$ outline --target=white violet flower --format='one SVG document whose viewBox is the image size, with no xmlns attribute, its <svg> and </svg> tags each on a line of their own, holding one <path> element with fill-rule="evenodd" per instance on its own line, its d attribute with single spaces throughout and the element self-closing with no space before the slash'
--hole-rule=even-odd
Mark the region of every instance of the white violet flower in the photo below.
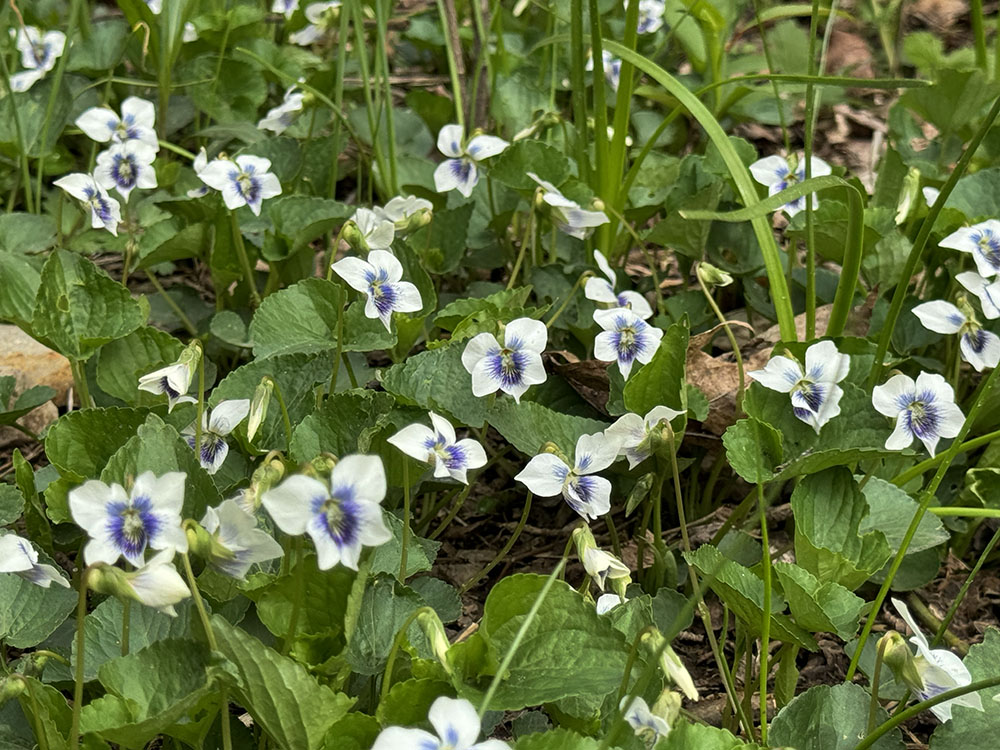
<svg viewBox="0 0 1000 750">
<path fill-rule="evenodd" d="M 620 710 L 624 712 L 624 717 L 634 732 L 644 743 L 646 747 L 654 747 L 660 738 L 664 737 L 669 733 L 670 728 L 666 720 L 652 712 L 644 699 L 636 695 L 630 701 L 628 696 L 624 696 L 620 704 Z"/>
<path fill-rule="evenodd" d="M 542 322 L 528 318 L 519 318 L 505 325 L 503 336 L 505 342 L 501 345 L 496 337 L 488 333 L 479 333 L 467 343 L 462 355 L 463 366 L 471 375 L 473 394 L 479 398 L 500 390 L 512 396 L 517 403 L 530 386 L 544 382 L 546 375 L 541 356 L 547 342 L 547 329 Z"/>
<path fill-rule="evenodd" d="M 37 27 L 24 26 L 17 34 L 16 47 L 21 53 L 21 60 L 24 70 L 10 76 L 10 87 L 13 92 L 24 92 L 28 90 L 49 71 L 55 66 L 57 59 L 65 52 L 66 36 L 60 31 L 51 30 L 42 34 Z"/>
<path fill-rule="evenodd" d="M 241 155 L 231 159 L 215 159 L 197 173 L 199 178 L 210 187 L 221 192 L 226 207 L 232 210 L 247 205 L 254 214 L 259 216 L 263 200 L 281 194 L 282 190 L 278 178 L 268 171 L 272 165 L 268 159 L 247 155 Z"/>
<path fill-rule="evenodd" d="M 613 91 L 617 91 L 620 83 L 620 77 L 622 61 L 614 56 L 607 50 L 602 50 L 602 65 L 605 77 Z M 586 72 L 594 69 L 592 50 L 588 57 L 585 67 Z"/>
<path fill-rule="evenodd" d="M 940 189 L 929 186 L 925 186 L 921 190 L 923 196 L 928 207 L 934 206 L 940 194 Z"/>
<path fill-rule="evenodd" d="M 597 277 L 591 277 L 586 280 L 584 288 L 585 297 L 594 301 L 618 307 L 628 308 L 642 319 L 647 321 L 653 314 L 653 310 L 645 298 L 637 292 L 628 290 L 616 294 L 617 277 L 603 253 L 594 249 L 593 256 L 596 264 L 607 280 Z"/>
<path fill-rule="evenodd" d="M 271 12 L 273 13 L 282 14 L 286 19 L 290 18 L 299 7 L 299 0 L 274 0 L 271 7 Z"/>
<path fill-rule="evenodd" d="M 378 218 L 392 222 L 397 230 L 403 229 L 411 217 L 422 211 L 431 212 L 434 205 L 428 200 L 410 195 L 411 196 L 398 196 L 393 198 L 382 207 L 374 207 L 373 210 Z"/>
<path fill-rule="evenodd" d="M 119 202 L 110 196 L 106 189 L 101 186 L 93 175 L 82 173 L 73 173 L 54 181 L 54 185 L 61 188 L 71 196 L 81 201 L 86 209 L 90 211 L 92 229 L 104 228 L 113 235 L 117 237 L 118 226 L 121 220 L 121 208 Z"/>
<path fill-rule="evenodd" d="M 991 278 L 1000 274 L 1000 220 L 992 219 L 967 227 L 960 228 L 939 242 L 939 246 L 954 249 L 962 252 L 971 253 L 980 275 L 986 278 Z"/>
<path fill-rule="evenodd" d="M 599 589 L 603 592 L 607 579 L 630 578 L 630 569 L 614 555 L 594 547 L 589 547 L 585 550 L 582 562 L 587 574 L 593 578 Z"/>
<path fill-rule="evenodd" d="M 121 105 L 121 116 L 109 108 L 101 107 L 93 107 L 84 111 L 74 122 L 88 137 L 97 142 L 125 143 L 129 141 L 137 141 L 145 145 L 155 153 L 160 148 L 155 129 L 155 107 L 152 102 L 133 96 L 125 99 Z"/>
<path fill-rule="evenodd" d="M 977 297 L 980 301 L 985 317 L 990 320 L 1000 318 L 1000 278 L 991 281 L 972 271 L 968 271 L 957 274 L 956 279 L 962 286 Z"/>
<path fill-rule="evenodd" d="M 754 162 L 749 168 L 752 175 L 757 182 L 768 187 L 768 195 L 773 196 L 792 185 L 805 179 L 805 162 L 803 154 L 797 156 L 794 167 L 786 158 L 776 155 L 772 155 Z M 830 164 L 815 156 L 811 156 L 811 177 L 825 176 L 831 174 Z M 806 208 L 806 196 L 801 197 L 781 207 L 790 218 Z M 819 204 L 814 193 L 811 195 L 813 208 Z"/>
<path fill-rule="evenodd" d="M 242 581 L 252 564 L 280 557 L 284 554 L 281 545 L 266 531 L 256 528 L 257 522 L 255 517 L 245 512 L 234 499 L 227 499 L 216 508 L 208 508 L 200 523 L 219 547 L 209 558 L 209 564 L 226 575 Z"/>
<path fill-rule="evenodd" d="M 919 628 L 907 607 L 901 600 L 893 598 L 892 603 L 913 634 L 910 640 L 918 649 L 913 663 L 922 681 L 922 685 L 910 685 L 921 702 L 927 700 L 949 690 L 972 684 L 971 673 L 958 656 L 945 649 L 931 649 L 928 640 Z M 952 710 L 955 705 L 962 705 L 973 709 L 984 710 L 979 695 L 973 692 L 960 697 L 937 704 L 930 709 L 940 721 L 945 722 L 952 718 Z"/>
<path fill-rule="evenodd" d="M 149 189 L 157 187 L 157 181 L 155 171 L 152 165 L 156 155 L 156 151 L 143 142 L 134 140 L 114 144 L 108 149 L 97 155 L 94 177 L 100 186 L 106 190 L 115 189 L 126 203 L 131 192 L 134 188 Z"/>
<path fill-rule="evenodd" d="M 561 494 L 572 509 L 585 519 L 595 519 L 610 511 L 611 481 L 593 474 L 608 468 L 618 456 L 618 444 L 601 433 L 580 436 L 576 445 L 574 467 L 568 466 L 563 459 L 552 453 L 545 452 L 534 456 L 515 479 L 523 483 L 536 495 L 543 497 L 551 497 Z"/>
<path fill-rule="evenodd" d="M 663 335 L 663 331 L 648 324 L 635 312 L 627 308 L 594 311 L 593 318 L 604 330 L 596 336 L 594 346 L 594 356 L 599 360 L 607 362 L 617 362 L 623 378 L 628 379 L 635 361 L 645 364 L 651 361 L 657 350 Z"/>
<path fill-rule="evenodd" d="M 436 167 L 434 174 L 436 192 L 446 192 L 457 188 L 464 197 L 470 197 L 474 188 L 478 182 L 478 164 L 483 160 L 502 153 L 509 144 L 499 137 L 487 135 L 476 135 L 466 143 L 462 126 L 455 124 L 450 124 L 443 127 L 439 133 L 437 144 L 438 150 L 448 158 Z"/>
<path fill-rule="evenodd" d="M 615 593 L 604 593 L 596 600 L 596 614 L 601 615 L 606 614 L 619 605 L 628 600 Z"/>
<path fill-rule="evenodd" d="M 380 217 L 376 211 L 366 208 L 358 208 L 351 218 L 362 238 L 366 250 L 382 250 L 389 251 L 395 238 L 395 223 L 387 218 Z"/>
<path fill-rule="evenodd" d="M 428 719 L 438 736 L 421 729 L 390 726 L 380 732 L 371 750 L 509 750 L 509 745 L 499 740 L 489 739 L 477 743 L 481 730 L 480 720 L 474 707 L 468 700 L 443 697 L 436 698 L 429 711 Z"/>
<path fill-rule="evenodd" d="M 982 328 L 973 316 L 968 316 L 957 306 L 947 301 L 937 300 L 916 305 L 912 311 L 920 320 L 924 327 L 935 332 L 945 334 L 960 334 L 960 348 L 963 359 L 971 364 L 976 371 L 996 367 L 1000 361 L 1000 336 Z"/>
<path fill-rule="evenodd" d="M 194 372 L 194 368 L 189 362 L 179 361 L 140 377 L 138 386 L 139 390 L 155 394 L 165 394 L 168 398 L 168 413 L 172 410 L 177 403 L 197 403 L 195 398 L 185 395 L 190 387 Z"/>
<path fill-rule="evenodd" d="M 395 256 L 384 250 L 372 250 L 365 261 L 355 257 L 346 257 L 332 264 L 333 270 L 352 288 L 366 295 L 365 316 L 371 319 L 380 319 L 388 331 L 391 326 L 391 317 L 393 312 L 415 312 L 421 309 L 423 304 L 417 287 L 410 282 L 402 281 L 403 267 Z"/>
<path fill-rule="evenodd" d="M 213 475 L 221 468 L 229 452 L 229 447 L 225 439 L 249 414 L 250 406 L 250 399 L 237 399 L 235 400 L 223 400 L 213 409 L 202 412 L 202 423 L 201 446 L 199 458 L 200 464 L 208 474 Z M 192 449 L 196 449 L 196 432 L 194 423 L 183 430 L 182 435 Z"/>
<path fill-rule="evenodd" d="M 303 28 L 289 35 L 288 39 L 290 43 L 302 46 L 309 46 L 324 37 L 333 27 L 335 19 L 335 12 L 341 5 L 340 0 L 332 0 L 325 2 L 318 2 L 307 5 L 304 12 L 305 17 L 309 24 Z"/>
<path fill-rule="evenodd" d="M 184 24 L 182 35 L 182 42 L 187 43 L 195 41 L 198 39 L 198 34 L 197 29 L 192 22 L 189 21 Z"/>
<path fill-rule="evenodd" d="M 297 114 L 303 110 L 305 94 L 295 85 L 286 90 L 281 104 L 269 110 L 265 117 L 258 122 L 257 128 L 270 130 L 277 134 L 281 133 L 291 125 Z"/>
<path fill-rule="evenodd" d="M 90 538 L 83 551 L 86 565 L 101 562 L 111 565 L 121 557 L 136 566 L 142 566 L 146 549 L 187 551 L 188 545 L 187 538 L 181 526 L 181 514 L 183 505 L 186 475 L 181 472 L 169 472 L 158 478 L 149 470 L 137 477 L 129 495 L 120 484 L 109 485 L 97 480 L 90 480 L 69 492 L 68 501 L 70 512 L 76 524 L 85 530 Z"/>
<path fill-rule="evenodd" d="M 901 450 L 910 446 L 915 438 L 920 439 L 932 457 L 940 438 L 952 438 L 957 436 L 964 422 L 964 415 L 955 402 L 953 390 L 942 375 L 923 372 L 915 380 L 904 374 L 896 374 L 884 384 L 874 388 L 872 398 L 874 408 L 881 414 L 896 418 L 896 426 L 884 446 L 889 450 Z"/>
<path fill-rule="evenodd" d="M 362 546 L 379 546 L 393 537 L 384 522 L 380 503 L 386 494 L 386 477 L 381 459 L 377 456 L 356 454 L 344 457 L 334 466 L 328 485 L 315 478 L 301 475 L 290 476 L 280 484 L 264 493 L 262 503 L 281 530 L 290 535 L 310 534 L 316 548 L 319 570 L 326 570 L 340 563 L 357 571 Z"/>
<path fill-rule="evenodd" d="M 553 184 L 541 179 L 534 172 L 526 172 L 527 176 L 534 180 L 542 189 L 542 200 L 551 207 L 551 215 L 553 223 L 563 232 L 578 239 L 585 239 L 591 232 L 594 227 L 608 223 L 609 219 L 603 211 L 584 210 L 578 203 L 565 197 Z"/>
<path fill-rule="evenodd" d="M 158 610 L 172 617 L 178 616 L 173 606 L 191 595 L 184 580 L 176 570 L 172 563 L 175 550 L 171 548 L 159 552 L 137 570 L 123 574 L 124 581 L 133 598 L 145 605 Z"/>
<path fill-rule="evenodd" d="M 762 370 L 748 371 L 747 375 L 764 387 L 778 392 L 790 394 L 794 414 L 799 419 L 812 427 L 818 434 L 826 423 L 840 414 L 840 402 L 844 390 L 837 384 L 847 377 L 850 366 L 849 356 L 840 353 L 833 341 L 822 341 L 812 345 L 805 352 L 805 372 L 798 361 L 784 356 L 773 356 Z"/>
<path fill-rule="evenodd" d="M 633 413 L 626 413 L 604 431 L 605 435 L 620 445 L 620 455 L 624 455 L 628 460 L 630 470 L 652 455 L 652 433 L 663 422 L 669 422 L 684 413 L 662 405 L 655 407 L 643 417 Z"/>
<path fill-rule="evenodd" d="M 637 33 L 642 34 L 652 33 L 661 28 L 664 22 L 665 4 L 662 0 L 639 0 Z"/>
<path fill-rule="evenodd" d="M 205 147 L 201 147 L 198 153 L 193 160 L 192 165 L 196 175 L 200 177 L 200 173 L 204 170 L 208 163 L 207 153 Z M 203 183 L 200 187 L 188 190 L 186 194 L 190 198 L 197 198 L 208 194 L 210 188 Z"/>
<path fill-rule="evenodd" d="M 53 582 L 68 588 L 70 584 L 59 570 L 51 565 L 38 563 L 39 557 L 38 553 L 29 541 L 11 533 L 0 536 L 0 573 L 13 573 L 43 588 L 49 588 Z"/>
<path fill-rule="evenodd" d="M 478 442 L 470 438 L 457 440 L 454 428 L 449 421 L 433 412 L 428 412 L 433 429 L 421 424 L 410 424 L 386 440 L 408 456 L 432 464 L 435 478 L 450 477 L 464 484 L 468 484 L 467 470 L 483 467 L 487 461 L 485 450 Z"/>
</svg>

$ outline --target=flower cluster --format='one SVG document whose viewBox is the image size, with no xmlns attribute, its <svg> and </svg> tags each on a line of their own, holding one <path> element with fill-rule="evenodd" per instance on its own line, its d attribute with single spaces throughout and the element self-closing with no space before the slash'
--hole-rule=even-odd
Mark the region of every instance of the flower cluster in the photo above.
<svg viewBox="0 0 1000 750">
<path fill-rule="evenodd" d="M 54 68 L 59 57 L 63 54 L 66 44 L 66 36 L 62 31 L 52 30 L 42 33 L 37 27 L 28 25 L 19 30 L 16 37 L 16 47 L 20 53 L 23 70 L 10 76 L 10 86 L 13 92 L 24 92 L 28 90 L 48 72 Z"/>
</svg>

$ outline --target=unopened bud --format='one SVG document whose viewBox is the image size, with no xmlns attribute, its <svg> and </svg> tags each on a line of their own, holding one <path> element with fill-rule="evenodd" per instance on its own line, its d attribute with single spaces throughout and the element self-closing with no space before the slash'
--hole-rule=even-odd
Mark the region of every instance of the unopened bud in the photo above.
<svg viewBox="0 0 1000 750">
<path fill-rule="evenodd" d="M 177 361 L 180 364 L 187 365 L 193 372 L 200 364 L 203 351 L 201 341 L 194 338 L 181 353 Z"/>
<path fill-rule="evenodd" d="M 666 689 L 659 696 L 651 708 L 652 713 L 664 719 L 672 727 L 679 716 L 682 704 L 682 696 L 674 690 Z"/>
<path fill-rule="evenodd" d="M 338 460 L 337 457 L 329 453 L 322 453 L 303 466 L 302 473 L 308 476 L 320 479 L 328 478 Z"/>
<path fill-rule="evenodd" d="M 266 418 L 268 407 L 275 383 L 271 377 L 265 375 L 256 388 L 251 402 L 247 425 L 247 432 L 248 440 L 252 441 Z"/>
<path fill-rule="evenodd" d="M 450 645 L 440 619 L 435 611 L 429 607 L 424 607 L 416 615 L 418 625 L 430 644 L 432 652 L 447 672 L 451 674 L 452 669 L 448 661 L 447 656 Z"/>
<path fill-rule="evenodd" d="M 592 532 L 587 524 L 583 522 L 574 529 L 572 533 L 573 540 L 576 547 L 578 557 L 583 560 L 588 549 L 597 549 L 597 544 Z"/>
<path fill-rule="evenodd" d="M 105 564 L 101 564 L 90 568 L 86 578 L 88 587 L 95 592 L 115 596 L 124 599 L 135 599 L 134 591 L 127 578 L 125 571 L 117 567 Z"/>
<path fill-rule="evenodd" d="M 696 271 L 700 280 L 709 288 L 727 286 L 733 282 L 733 277 L 728 273 L 707 262 L 702 262 L 698 264 Z"/>
<path fill-rule="evenodd" d="M 0 682 L 0 708 L 8 701 L 16 698 L 26 691 L 26 684 L 24 678 L 20 675 L 15 674 L 4 678 Z"/>
<path fill-rule="evenodd" d="M 427 225 L 432 221 L 433 213 L 431 209 L 421 208 L 408 216 L 395 222 L 395 227 L 397 232 L 404 235 L 410 234 Z"/>
<path fill-rule="evenodd" d="M 915 691 L 923 692 L 924 688 L 924 682 L 917 667 L 915 657 L 902 635 L 895 631 L 889 631 L 878 641 L 878 647 L 883 653 L 883 662 L 890 668 L 897 679 Z"/>
<path fill-rule="evenodd" d="M 368 252 L 368 246 L 364 236 L 353 219 L 347 221 L 342 228 L 340 235 L 343 240 L 354 250 L 360 252 Z"/>
<path fill-rule="evenodd" d="M 686 668 L 660 632 L 654 628 L 641 635 L 641 641 L 653 656 L 659 653 L 660 665 L 664 673 L 684 694 L 688 699 L 696 701 L 700 698 L 691 677 Z"/>
<path fill-rule="evenodd" d="M 233 551 L 221 543 L 216 535 L 210 533 L 198 523 L 191 519 L 185 519 L 184 524 L 184 529 L 189 545 L 189 551 L 207 561 L 227 561 L 236 559 Z"/>
</svg>

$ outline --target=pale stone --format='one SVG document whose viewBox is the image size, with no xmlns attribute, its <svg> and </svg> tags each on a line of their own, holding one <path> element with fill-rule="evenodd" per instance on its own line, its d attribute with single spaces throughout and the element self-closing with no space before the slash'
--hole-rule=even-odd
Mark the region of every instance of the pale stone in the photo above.
<svg viewBox="0 0 1000 750">
<path fill-rule="evenodd" d="M 0 325 L 0 376 L 14 376 L 16 380 L 14 398 L 25 390 L 38 385 L 46 385 L 57 391 L 53 400 L 38 407 L 20 419 L 20 424 L 37 435 L 58 418 L 58 406 L 66 403 L 67 393 L 73 384 L 69 362 L 66 358 L 41 344 L 13 325 Z M 11 427 L 0 427 L 0 447 L 28 440 L 27 436 Z"/>
</svg>

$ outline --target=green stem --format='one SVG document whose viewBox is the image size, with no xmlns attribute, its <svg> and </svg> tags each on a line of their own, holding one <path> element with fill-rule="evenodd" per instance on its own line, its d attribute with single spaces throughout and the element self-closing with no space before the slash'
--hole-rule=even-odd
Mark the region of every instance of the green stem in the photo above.
<svg viewBox="0 0 1000 750">
<path fill-rule="evenodd" d="M 392 681 L 391 677 L 396 657 L 409 628 L 417 619 L 423 613 L 434 613 L 433 609 L 425 606 L 417 609 L 409 616 L 402 626 L 396 633 L 385 665 L 380 693 L 380 704 L 384 702 L 389 693 Z"/>
<path fill-rule="evenodd" d="M 258 307 L 261 302 L 261 298 L 257 289 L 254 277 L 254 273 L 249 261 L 243 238 L 235 212 L 230 211 L 231 225 L 234 245 L 236 249 L 238 258 L 243 271 L 244 280 L 248 287 L 252 302 L 254 307 Z"/>
<path fill-rule="evenodd" d="M 147 277 L 154 288 L 161 296 L 172 311 L 178 318 L 191 337 L 197 336 L 197 330 L 193 323 L 180 306 L 169 296 L 152 271 L 148 269 L 144 269 Z"/>
<path fill-rule="evenodd" d="M 576 129 L 575 147 L 578 172 L 582 181 L 589 184 L 591 167 L 588 151 L 588 132 L 585 78 L 584 74 L 585 64 L 583 33 L 583 0 L 571 0 L 570 13 L 570 64 L 571 96 L 573 108 L 573 118 Z M 595 71 L 599 64 L 595 61 Z"/>
<path fill-rule="evenodd" d="M 382 176 L 390 182 L 388 186 L 392 195 L 397 195 L 399 191 L 397 172 L 396 143 L 396 133 L 394 121 L 394 112 L 390 82 L 390 71 L 386 45 L 388 41 L 388 18 L 391 12 L 391 1 L 376 0 L 374 4 L 376 16 L 377 37 L 376 44 L 376 63 L 383 82 L 385 99 L 384 104 L 388 134 L 388 156 L 389 174 Z"/>
<path fill-rule="evenodd" d="M 470 590 L 476 583 L 484 577 L 498 564 L 505 558 L 522 532 L 527 521 L 533 497 L 532 493 L 528 491 L 526 497 L 521 516 L 518 524 L 504 546 L 493 560 L 465 583 L 459 592 L 463 594 Z M 502 670 L 497 674 L 503 674 Z"/>
<path fill-rule="evenodd" d="M 916 238 L 899 277 L 878 342 L 874 363 L 868 382 L 869 391 L 881 379 L 885 358 L 893 331 L 902 309 L 903 303 L 907 295 L 909 284 L 920 261 L 935 223 L 957 182 L 966 171 L 979 146 L 1000 112 L 1000 97 L 998 97 L 977 132 L 969 143 L 921 225 Z"/>
<path fill-rule="evenodd" d="M 205 411 L 205 355 L 203 346 L 200 350 L 200 354 L 198 366 L 198 389 L 197 412 L 195 426 L 195 453 L 200 463 L 204 428 L 203 422 Z"/>
<path fill-rule="evenodd" d="M 35 204 L 32 192 L 29 159 L 18 107 L 15 103 L 15 95 L 11 92 L 8 65 L 4 56 L 0 54 L 0 70 L 5 89 L 9 92 L 6 97 L 11 111 L 11 117 L 14 124 L 18 147 L 20 166 L 19 172 L 22 180 L 25 199 L 25 207 L 28 213 L 35 213 Z M 4 7 L 3 17 L 5 21 L 8 9 Z"/>
<path fill-rule="evenodd" d="M 871 688 L 868 722 L 866 731 L 866 735 L 870 735 L 874 731 L 877 721 L 879 702 L 879 689 L 881 672 L 887 640 L 881 639 L 879 643 L 872 675 Z"/>
<path fill-rule="evenodd" d="M 464 487 L 456 496 L 447 514 L 440 524 L 427 538 L 433 540 L 437 539 L 450 524 L 457 515 L 464 503 L 473 485 L 469 484 Z"/>
<path fill-rule="evenodd" d="M 630 674 L 638 657 L 642 637 L 648 633 L 658 632 L 656 626 L 648 626 L 638 633 L 631 643 L 629 654 L 626 662 L 622 680 L 620 684 L 616 703 L 620 703 L 627 693 Z M 590 579 L 586 579 L 588 583 Z"/>
<path fill-rule="evenodd" d="M 561 315 L 573 300 L 576 292 L 584 281 L 594 274 L 589 271 L 585 271 L 580 275 L 568 294 L 561 304 L 545 324 L 547 328 L 551 328 L 555 322 Z"/>
<path fill-rule="evenodd" d="M 76 619 L 76 658 L 74 684 L 74 693 L 70 735 L 70 744 L 71 750 L 78 750 L 80 742 L 80 718 L 82 709 L 84 681 L 84 657 L 85 651 L 84 624 L 87 611 L 87 601 L 88 581 L 91 567 L 87 567 L 81 573 L 79 583 L 79 589 Z"/>
<path fill-rule="evenodd" d="M 290 568 L 290 574 L 295 577 L 293 595 L 292 610 L 290 616 L 287 634 L 282 644 L 281 654 L 286 657 L 294 641 L 300 615 L 304 591 L 304 574 L 301 568 L 304 561 L 302 536 L 296 536 L 293 540 L 293 549 L 296 561 L 295 566 L 300 569 Z"/>
<path fill-rule="evenodd" d="M 930 507 L 927 511 L 939 517 L 956 517 L 979 518 L 1000 518 L 1000 509 L 988 508 L 972 508 L 950 507 Z"/>
<path fill-rule="evenodd" d="M 976 395 L 972 406 L 959 432 L 948 449 L 933 478 L 923 492 L 918 508 L 905 534 L 898 551 L 889 568 L 886 578 L 881 587 L 868 616 L 849 666 L 846 678 L 851 680 L 857 668 L 859 658 L 882 606 L 915 533 L 951 463 L 961 450 L 961 444 L 976 421 L 994 386 L 1000 368 L 995 368 L 983 383 Z"/>
<path fill-rule="evenodd" d="M 462 50 L 456 50 L 453 42 L 447 15 L 443 0 L 436 0 L 447 55 L 449 72 L 451 83 L 451 89 L 454 100 L 456 120 L 458 125 L 465 131 L 465 121 L 461 82 L 458 71 L 457 56 Z"/>
<path fill-rule="evenodd" d="M 863 739 L 859 744 L 855 746 L 854 750 L 866 750 L 874 745 L 876 741 L 896 727 L 932 707 L 964 695 L 1000 685 L 1000 677 L 992 677 L 946 691 L 926 700 L 917 703 L 892 717 Z"/>
<path fill-rule="evenodd" d="M 405 583 L 407 575 L 407 569 L 408 547 L 410 536 L 410 495 L 409 472 L 409 459 L 404 456 L 403 463 L 403 526 L 402 531 L 399 574 L 398 578 L 401 583 Z"/>
<path fill-rule="evenodd" d="M 968 592 L 975 578 L 1000 540 L 1000 527 L 991 538 L 964 582 L 960 590 L 948 609 L 931 642 L 931 648 L 941 641 L 956 613 Z M 999 517 L 1000 512 L 994 511 Z M 991 509 L 978 509 L 982 510 L 993 510 Z"/>
<path fill-rule="evenodd" d="M 742 406 L 745 389 L 745 373 L 743 361 L 739 345 L 733 333 L 728 321 L 723 314 L 712 294 L 696 268 L 695 275 L 702 290 L 707 302 L 721 324 L 729 342 L 738 368 L 738 386 L 735 404 L 737 418 L 742 412 Z"/>
<path fill-rule="evenodd" d="M 479 719 L 482 719 L 499 687 L 502 679 L 507 675 L 507 671 L 529 628 L 533 622 L 549 592 L 561 573 L 566 563 L 566 554 L 562 558 L 549 576 L 522 622 L 517 632 L 495 674 L 478 710 Z M 531 494 L 529 491 L 528 500 L 530 505 Z"/>
<path fill-rule="evenodd" d="M 93 405 L 90 395 L 86 371 L 86 363 L 81 360 L 70 360 L 71 370 L 81 409 L 91 408 Z"/>
<path fill-rule="evenodd" d="M 983 4 L 982 0 L 971 0 L 970 5 L 970 10 L 971 22 L 974 38 L 974 45 L 976 66 L 988 76 L 987 59 L 987 54 L 984 21 L 983 16 Z"/>
<path fill-rule="evenodd" d="M 202 598 L 191 566 L 189 557 L 187 553 L 182 553 L 181 557 L 193 600 L 204 630 L 209 647 L 212 652 L 218 652 L 218 644 L 204 602 Z M 225 685 L 221 683 L 219 688 L 220 710 L 220 716 L 223 750 L 232 750 L 232 743 L 230 726 L 228 692 Z"/>
</svg>

